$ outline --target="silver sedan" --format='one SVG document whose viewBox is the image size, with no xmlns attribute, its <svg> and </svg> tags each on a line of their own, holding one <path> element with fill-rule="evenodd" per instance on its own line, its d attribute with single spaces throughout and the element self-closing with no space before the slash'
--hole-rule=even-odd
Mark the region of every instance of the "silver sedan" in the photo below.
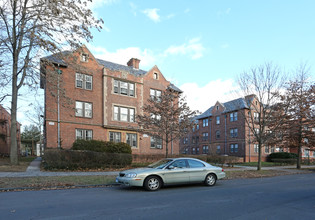
<svg viewBox="0 0 315 220">
<path fill-rule="evenodd" d="M 167 158 L 152 164 L 145 168 L 132 169 L 123 171 L 120 172 L 116 179 L 116 182 L 122 184 L 129 186 L 137 186 L 144 187 L 146 190 L 153 191 L 160 189 L 164 185 L 186 184 L 191 183 L 203 183 L 208 186 L 214 186 L 217 180 L 225 177 L 226 175 L 223 169 L 219 167 L 213 166 L 203 161 L 197 159 L 191 158 Z"/>
</svg>

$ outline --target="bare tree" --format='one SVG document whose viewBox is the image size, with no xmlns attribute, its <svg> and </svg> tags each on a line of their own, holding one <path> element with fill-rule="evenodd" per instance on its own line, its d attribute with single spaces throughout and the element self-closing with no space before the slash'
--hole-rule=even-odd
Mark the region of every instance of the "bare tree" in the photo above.
<svg viewBox="0 0 315 220">
<path fill-rule="evenodd" d="M 162 139 L 163 142 L 165 142 L 166 152 L 166 157 L 168 157 L 168 144 L 174 140 L 178 139 L 187 133 L 192 127 L 195 121 L 191 120 L 196 115 L 197 111 L 191 111 L 185 100 L 185 98 L 181 96 L 181 94 L 170 89 L 166 89 L 166 90 L 162 92 L 161 96 L 156 99 L 152 98 L 148 99 L 147 103 L 143 107 L 144 115 L 138 115 L 137 118 L 138 123 L 143 129 L 143 133 L 147 134 L 157 139 Z"/>
<path fill-rule="evenodd" d="M 38 78 L 39 58 L 45 54 L 50 53 L 57 53 L 63 50 L 65 46 L 71 49 L 75 49 L 79 47 L 82 40 L 90 41 L 93 38 L 89 28 L 95 28 L 100 30 L 103 21 L 94 18 L 92 12 L 88 9 L 87 4 L 89 0 L 76 1 L 70 0 L 2 0 L 0 3 L 0 56 L 1 64 L 0 75 L 1 81 L 2 97 L 11 97 L 11 137 L 10 156 L 11 164 L 18 164 L 17 147 L 16 135 L 17 131 L 16 119 L 17 111 L 17 105 L 19 90 L 24 86 L 36 87 L 38 84 Z"/>
<path fill-rule="evenodd" d="M 315 129 L 314 113 L 315 103 L 315 97 L 314 82 L 311 82 L 309 71 L 309 68 L 305 64 L 301 64 L 296 71 L 295 78 L 287 83 L 285 94 L 282 97 L 283 103 L 288 106 L 288 110 L 287 114 L 285 118 L 285 123 L 282 127 L 281 132 L 282 146 L 288 147 L 292 150 L 296 149 L 298 156 L 297 165 L 297 169 L 301 169 L 301 164 L 302 148 L 304 147 L 309 150 L 315 149 L 315 131 L 312 129 Z"/>
<path fill-rule="evenodd" d="M 238 79 L 238 83 L 249 105 L 249 109 L 245 116 L 245 121 L 250 131 L 252 140 L 250 140 L 258 145 L 258 163 L 257 170 L 261 170 L 262 151 L 262 147 L 266 144 L 273 138 L 273 134 L 283 122 L 282 116 L 286 110 L 281 108 L 281 112 L 279 109 L 280 92 L 283 86 L 284 78 L 282 77 L 280 69 L 270 63 L 266 63 L 266 64 L 251 68 L 250 70 L 241 74 Z"/>
</svg>

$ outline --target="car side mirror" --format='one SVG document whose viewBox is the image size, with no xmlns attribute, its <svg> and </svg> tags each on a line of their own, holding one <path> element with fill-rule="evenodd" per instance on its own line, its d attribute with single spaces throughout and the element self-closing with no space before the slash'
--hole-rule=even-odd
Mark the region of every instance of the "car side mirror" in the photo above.
<svg viewBox="0 0 315 220">
<path fill-rule="evenodd" d="M 168 169 L 175 169 L 175 167 L 171 165 L 171 166 L 168 167 Z"/>
</svg>

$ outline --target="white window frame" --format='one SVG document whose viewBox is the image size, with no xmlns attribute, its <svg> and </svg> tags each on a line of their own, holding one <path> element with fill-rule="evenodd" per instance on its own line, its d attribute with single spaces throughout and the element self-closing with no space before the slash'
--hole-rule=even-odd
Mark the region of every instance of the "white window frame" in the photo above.
<svg viewBox="0 0 315 220">
<path fill-rule="evenodd" d="M 77 117 L 92 118 L 93 116 L 93 104 L 88 102 L 86 102 L 76 101 L 75 104 L 75 116 Z M 79 105 L 81 105 L 81 108 L 79 108 Z"/>
<path fill-rule="evenodd" d="M 209 122 L 209 120 L 207 119 L 203 119 L 203 127 L 207 127 Z"/>
<path fill-rule="evenodd" d="M 230 120 L 231 122 L 236 121 L 238 120 L 238 116 L 237 112 L 232 112 L 234 113 L 230 113 Z"/>
<path fill-rule="evenodd" d="M 93 130 L 87 129 L 75 129 L 76 140 L 79 139 L 88 140 L 92 140 L 93 138 Z M 80 135 L 77 134 L 81 133 L 80 134 Z"/>
<path fill-rule="evenodd" d="M 115 79 L 114 78 L 113 89 L 113 93 L 116 94 L 122 95 L 126 96 L 135 97 L 135 83 L 128 82 Z M 125 92 L 121 92 L 125 90 L 127 91 Z"/>
<path fill-rule="evenodd" d="M 254 152 L 257 153 L 259 152 L 259 149 L 258 144 L 254 144 Z"/>
<path fill-rule="evenodd" d="M 150 143 L 150 148 L 159 149 L 163 149 L 163 143 L 162 138 L 152 137 L 151 136 Z"/>
<path fill-rule="evenodd" d="M 91 75 L 84 74 L 80 73 L 76 73 L 75 78 L 76 78 L 75 81 L 75 87 L 78 88 L 88 90 L 92 90 L 93 88 L 93 76 Z M 78 82 L 82 82 L 81 83 L 82 86 L 79 85 Z"/>
<path fill-rule="evenodd" d="M 220 116 L 216 116 L 216 124 L 219 125 L 220 123 Z"/>
<path fill-rule="evenodd" d="M 150 92 L 150 97 L 151 99 L 159 102 L 160 101 L 161 101 L 162 90 L 161 92 L 161 90 L 153 89 L 151 87 Z"/>
<path fill-rule="evenodd" d="M 113 119 L 114 121 L 129 122 L 135 122 L 135 108 L 126 107 L 115 105 L 113 107 Z"/>
<path fill-rule="evenodd" d="M 109 141 L 117 143 L 120 143 L 121 141 L 121 136 L 122 138 L 121 133 L 122 132 L 110 131 L 109 131 Z"/>
<path fill-rule="evenodd" d="M 126 143 L 128 144 L 133 148 L 137 148 L 138 144 L 138 142 L 137 137 L 138 137 L 136 133 L 126 133 Z"/>
</svg>

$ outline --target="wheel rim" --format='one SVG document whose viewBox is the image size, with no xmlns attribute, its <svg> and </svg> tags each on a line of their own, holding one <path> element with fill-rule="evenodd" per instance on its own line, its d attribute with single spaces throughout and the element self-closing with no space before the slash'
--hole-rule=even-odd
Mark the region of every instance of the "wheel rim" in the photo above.
<svg viewBox="0 0 315 220">
<path fill-rule="evenodd" d="M 213 185 L 214 184 L 216 179 L 215 178 L 213 175 L 208 175 L 207 177 L 207 181 L 206 179 L 208 185 Z"/>
<path fill-rule="evenodd" d="M 152 178 L 150 179 L 149 179 L 148 183 L 148 187 L 152 190 L 158 189 L 159 185 L 159 180 L 156 178 Z"/>
</svg>

